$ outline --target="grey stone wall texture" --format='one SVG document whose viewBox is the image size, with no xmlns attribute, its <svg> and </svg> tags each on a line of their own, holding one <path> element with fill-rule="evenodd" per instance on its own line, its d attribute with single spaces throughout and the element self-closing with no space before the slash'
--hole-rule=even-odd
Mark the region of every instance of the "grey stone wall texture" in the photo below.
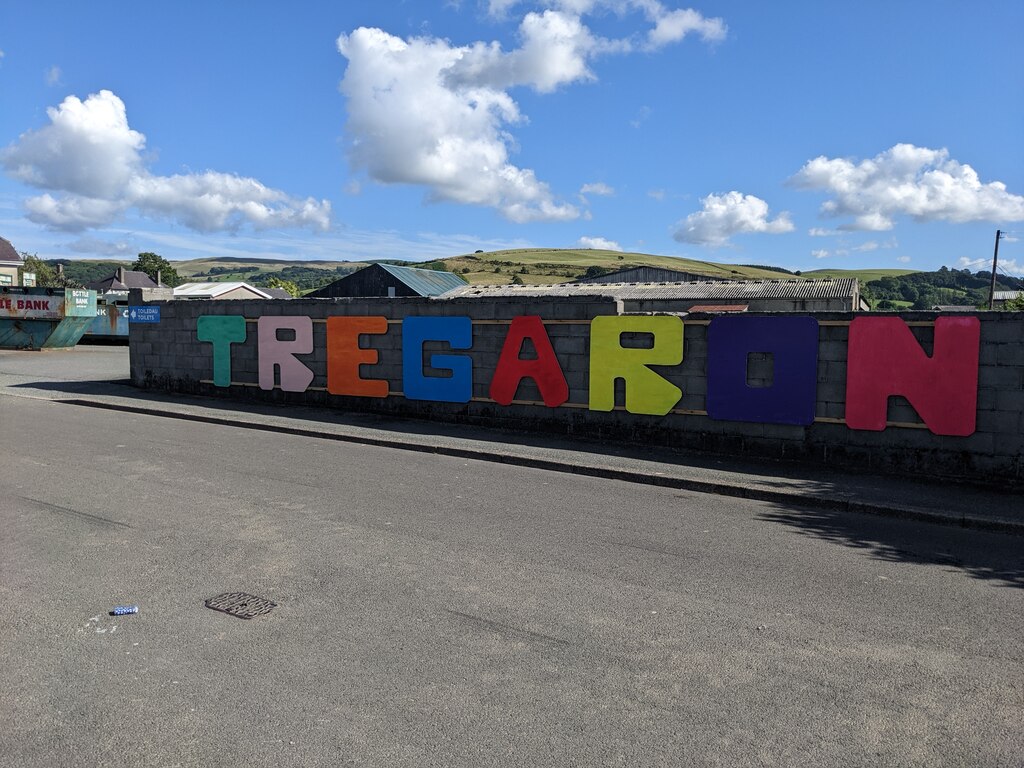
<svg viewBox="0 0 1024 768">
<path fill-rule="evenodd" d="M 666 417 L 632 414 L 619 407 L 610 412 L 589 411 L 589 324 L 556 321 L 587 321 L 596 316 L 622 314 L 621 302 L 606 298 L 432 300 L 418 297 L 391 299 L 161 301 L 161 323 L 130 326 L 131 379 L 136 386 L 173 392 L 329 407 L 533 431 L 559 432 L 610 441 L 662 445 L 687 451 L 805 461 L 839 467 L 980 483 L 1018 490 L 1024 486 L 1024 313 L 980 312 L 981 334 L 976 433 L 966 437 L 939 436 L 922 427 L 890 426 L 879 432 L 853 430 L 844 425 L 848 326 L 855 313 L 813 313 L 819 324 L 816 422 L 807 426 L 717 421 L 695 412 L 705 411 L 708 315 L 685 316 L 683 364 L 655 370 L 683 391 L 682 399 Z M 397 321 L 407 316 L 470 316 L 473 321 L 473 349 L 461 351 L 473 360 L 474 400 L 464 404 L 417 401 L 394 395 L 385 399 L 335 396 L 326 392 L 326 323 L 317 321 L 335 315 L 377 315 Z M 302 393 L 257 388 L 257 327 L 248 322 L 246 343 L 232 345 L 232 387 L 214 387 L 212 344 L 198 341 L 195 322 L 201 315 L 241 314 L 252 320 L 265 315 L 295 315 L 313 318 L 314 353 L 297 357 L 316 374 L 310 389 Z M 545 325 L 569 386 L 569 403 L 554 410 L 539 404 L 500 405 L 489 400 L 489 387 L 508 327 L 507 322 L 518 315 L 538 315 L 552 323 Z M 391 325 L 387 334 L 363 336 L 362 346 L 379 350 L 380 364 L 362 369 L 363 378 L 387 379 L 392 392 L 402 392 L 401 326 Z M 914 335 L 930 355 L 935 312 L 887 313 L 911 322 Z M 888 421 L 921 425 L 921 418 L 903 397 L 889 398 Z M 770 362 L 752 354 L 747 374 L 752 384 L 770 382 Z M 533 381 L 525 379 L 516 394 L 517 401 L 541 401 Z M 424 366 L 430 354 L 449 351 L 445 343 L 429 342 L 424 347 Z M 622 381 L 618 383 L 616 404 L 623 405 Z"/>
</svg>

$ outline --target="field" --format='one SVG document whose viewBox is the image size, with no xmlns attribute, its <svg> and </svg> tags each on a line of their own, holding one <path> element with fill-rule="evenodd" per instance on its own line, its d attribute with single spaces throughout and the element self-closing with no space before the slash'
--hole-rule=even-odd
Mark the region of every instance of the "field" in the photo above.
<svg viewBox="0 0 1024 768">
<path fill-rule="evenodd" d="M 886 277 L 897 277 L 911 274 L 920 270 L 890 269 L 874 269 L 854 270 L 832 269 L 822 269 L 802 272 L 802 276 L 817 279 L 829 277 L 836 278 L 845 278 L 849 277 L 856 278 L 863 284 Z"/>
<path fill-rule="evenodd" d="M 212 258 L 171 262 L 182 278 L 200 277 L 205 280 L 228 281 L 249 280 L 266 273 L 275 273 L 287 268 L 320 269 L 334 271 L 338 266 L 348 269 L 366 266 L 367 262 L 329 261 L 279 261 L 264 259 Z"/>
<path fill-rule="evenodd" d="M 825 269 L 805 272 L 800 276 L 768 267 L 744 266 L 641 253 L 586 249 L 516 249 L 460 255 L 425 263 L 393 262 L 409 266 L 440 269 L 457 273 L 473 285 L 502 285 L 518 280 L 526 284 L 551 284 L 579 279 L 589 268 L 596 267 L 611 271 L 645 265 L 728 279 L 781 279 L 853 277 L 864 283 L 884 277 L 911 274 L 914 270 L 886 269 L 851 270 Z M 220 257 L 171 262 L 182 279 L 188 281 L 244 281 L 252 283 L 273 275 L 298 282 L 304 291 L 367 265 L 369 262 L 311 260 L 293 261 Z M 104 260 L 106 270 L 112 271 L 118 264 Z"/>
<path fill-rule="evenodd" d="M 458 256 L 430 263 L 460 274 L 472 284 L 506 284 L 512 281 L 514 275 L 519 275 L 524 284 L 546 284 L 569 281 L 580 277 L 590 266 L 614 270 L 645 265 L 690 272 L 715 277 L 725 277 L 735 279 L 779 279 L 793 276 L 786 273 L 768 269 L 732 265 L 674 257 L 589 249 L 515 249 Z"/>
</svg>

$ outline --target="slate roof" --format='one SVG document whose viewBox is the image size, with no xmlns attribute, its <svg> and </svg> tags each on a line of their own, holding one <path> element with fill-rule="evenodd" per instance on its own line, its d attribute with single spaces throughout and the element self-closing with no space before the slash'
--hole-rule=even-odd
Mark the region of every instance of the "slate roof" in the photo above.
<svg viewBox="0 0 1024 768">
<path fill-rule="evenodd" d="M 0 263 L 5 262 L 16 262 L 19 267 L 22 263 L 22 258 L 10 242 L 4 238 L 0 237 Z M 14 264 L 7 264 L 8 266 L 12 266 Z"/>
<path fill-rule="evenodd" d="M 851 298 L 857 294 L 857 282 L 854 277 L 816 280 L 777 280 L 693 282 L 675 283 L 612 283 L 537 285 L 464 286 L 445 293 L 442 298 L 447 299 L 475 297 L 530 297 L 611 296 L 619 300 L 674 299 L 706 301 L 710 303 L 725 300 L 774 299 L 816 299 Z"/>
<path fill-rule="evenodd" d="M 125 291 L 135 288 L 154 288 L 158 286 L 145 272 L 129 270 L 123 270 L 123 280 L 119 279 L 120 270 L 107 277 L 87 284 L 86 288 L 100 292 L 111 291 Z"/>
<path fill-rule="evenodd" d="M 421 296 L 438 296 L 444 293 L 467 285 L 462 277 L 453 273 L 424 269 L 398 266 L 387 264 L 377 264 L 383 269 Z"/>
<path fill-rule="evenodd" d="M 292 295 L 286 290 L 282 288 L 262 288 L 260 290 L 269 295 L 270 298 L 277 299 L 293 299 Z"/>
</svg>

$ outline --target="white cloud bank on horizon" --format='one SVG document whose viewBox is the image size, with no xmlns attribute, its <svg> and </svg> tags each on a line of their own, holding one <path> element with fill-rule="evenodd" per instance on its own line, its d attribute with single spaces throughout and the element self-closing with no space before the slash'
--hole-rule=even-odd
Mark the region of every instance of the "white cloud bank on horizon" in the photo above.
<svg viewBox="0 0 1024 768">
<path fill-rule="evenodd" d="M 866 231 L 885 231 L 893 228 L 896 216 L 905 215 L 919 222 L 942 221 L 957 223 L 980 221 L 1024 221 L 1024 196 L 1012 194 L 1000 181 L 982 183 L 973 167 L 950 159 L 947 149 L 936 150 L 907 144 L 898 144 L 872 158 L 856 163 L 850 159 L 818 157 L 807 162 L 790 180 L 790 184 L 800 188 L 824 191 L 833 197 L 821 206 L 821 213 L 828 217 L 853 217 L 852 222 L 839 227 L 843 230 Z"/>
<path fill-rule="evenodd" d="M 142 156 L 147 138 L 129 127 L 124 102 L 111 91 L 103 90 L 82 100 L 70 95 L 57 107 L 47 109 L 51 124 L 22 134 L 17 142 L 0 151 L 0 162 L 10 177 L 47 192 L 25 201 L 29 219 L 52 229 L 73 232 L 109 225 L 134 207 L 142 215 L 171 219 L 199 232 L 236 231 L 246 223 L 257 229 L 298 227 L 325 231 L 330 225 L 330 202 L 298 199 L 264 185 L 255 179 L 211 171 L 167 176 L 152 175 L 146 168 Z"/>
<path fill-rule="evenodd" d="M 673 236 L 676 241 L 713 247 L 726 246 L 733 235 L 752 233 L 780 234 L 793 231 L 794 227 L 787 212 L 782 212 L 774 219 L 769 220 L 769 207 L 765 201 L 753 195 L 745 195 L 737 191 L 731 191 L 722 195 L 710 194 L 701 200 L 702 210 L 691 214 L 677 224 Z"/>
<path fill-rule="evenodd" d="M 709 41 L 723 39 L 727 29 L 720 19 L 706 19 L 694 10 L 669 11 L 655 0 L 628 0 L 611 5 L 622 13 L 638 10 L 652 25 L 645 37 L 610 39 L 594 35 L 582 19 L 601 4 L 592 0 L 564 0 L 545 10 L 526 12 L 519 26 L 520 47 L 507 51 L 496 41 L 457 46 L 436 37 L 400 38 L 378 28 L 361 27 L 337 38 L 338 51 L 349 61 L 339 89 L 347 99 L 347 131 L 350 165 L 381 184 L 413 184 L 427 187 L 427 200 L 492 207 L 511 222 L 567 221 L 582 215 L 576 206 L 559 200 L 532 169 L 518 167 L 509 160 L 515 141 L 508 128 L 525 120 L 509 90 L 524 86 L 548 94 L 561 86 L 596 79 L 588 64 L 598 56 L 659 48 L 694 33 Z M 490 4 L 491 14 L 503 15 L 518 3 L 499 0 Z"/>
<path fill-rule="evenodd" d="M 624 250 L 618 242 L 600 237 L 593 237 L 581 236 L 578 241 L 578 247 L 589 249 L 617 251 L 621 252 Z"/>
</svg>

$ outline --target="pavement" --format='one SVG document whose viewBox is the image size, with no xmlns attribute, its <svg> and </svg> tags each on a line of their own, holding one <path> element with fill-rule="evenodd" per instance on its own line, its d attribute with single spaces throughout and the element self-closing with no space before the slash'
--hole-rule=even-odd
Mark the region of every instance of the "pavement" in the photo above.
<svg viewBox="0 0 1024 768">
<path fill-rule="evenodd" d="M 859 472 L 848 472 L 802 464 L 726 458 L 656 447 L 606 443 L 576 438 L 294 406 L 282 406 L 204 397 L 171 396 L 136 389 L 129 384 L 128 348 L 81 346 L 69 351 L 41 352 L 0 351 L 0 395 L 42 398 L 74 406 L 129 412 L 327 440 L 350 442 L 438 454 L 742 498 L 799 504 L 813 509 L 858 512 L 1024 535 L 1024 493 Z"/>
</svg>

